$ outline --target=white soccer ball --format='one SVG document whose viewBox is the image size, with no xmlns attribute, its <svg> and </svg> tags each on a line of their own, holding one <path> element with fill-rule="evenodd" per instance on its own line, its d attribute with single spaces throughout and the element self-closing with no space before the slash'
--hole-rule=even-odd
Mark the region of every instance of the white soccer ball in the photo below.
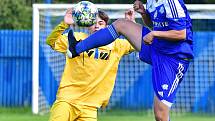
<svg viewBox="0 0 215 121">
<path fill-rule="evenodd" d="M 87 27 L 91 26 L 96 23 L 96 19 L 98 11 L 97 7 L 92 3 L 88 1 L 82 1 L 78 3 L 74 6 L 73 13 L 72 11 L 73 18 L 77 24 L 79 26 L 83 27 Z"/>
</svg>

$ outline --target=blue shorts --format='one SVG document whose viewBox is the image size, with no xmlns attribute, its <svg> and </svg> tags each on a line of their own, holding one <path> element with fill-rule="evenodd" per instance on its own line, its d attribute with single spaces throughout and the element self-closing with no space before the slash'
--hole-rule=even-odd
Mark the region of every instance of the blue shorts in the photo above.
<svg viewBox="0 0 215 121">
<path fill-rule="evenodd" d="M 154 91 L 159 100 L 169 107 L 173 104 L 176 94 L 178 87 L 184 76 L 185 72 L 186 72 L 189 65 L 189 61 L 177 58 L 177 56 L 171 55 L 169 55 L 161 53 L 155 49 L 154 50 L 153 44 L 151 45 L 145 45 L 142 39 L 141 51 L 139 53 L 139 58 L 143 61 L 151 65 L 152 65 L 152 80 Z M 148 28 L 143 27 L 142 38 L 149 32 L 147 29 Z"/>
</svg>

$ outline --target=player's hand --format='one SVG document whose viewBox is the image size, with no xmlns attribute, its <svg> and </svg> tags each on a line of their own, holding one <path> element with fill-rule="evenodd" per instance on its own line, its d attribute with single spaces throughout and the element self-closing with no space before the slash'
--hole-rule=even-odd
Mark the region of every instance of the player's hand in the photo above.
<svg viewBox="0 0 215 121">
<path fill-rule="evenodd" d="M 134 10 L 142 15 L 145 14 L 146 14 L 146 12 L 142 2 L 140 0 L 136 0 L 133 5 Z"/>
<path fill-rule="evenodd" d="M 153 31 L 151 31 L 151 32 L 144 36 L 143 39 L 145 44 L 148 45 L 152 44 L 154 38 Z"/>
<path fill-rule="evenodd" d="M 130 9 L 126 11 L 125 14 L 125 19 L 135 22 L 135 14 L 133 9 Z"/>
<path fill-rule="evenodd" d="M 69 25 L 75 24 L 74 23 L 74 21 L 72 15 L 72 10 L 74 9 L 71 8 L 67 10 L 65 15 L 64 18 L 64 22 Z"/>
</svg>

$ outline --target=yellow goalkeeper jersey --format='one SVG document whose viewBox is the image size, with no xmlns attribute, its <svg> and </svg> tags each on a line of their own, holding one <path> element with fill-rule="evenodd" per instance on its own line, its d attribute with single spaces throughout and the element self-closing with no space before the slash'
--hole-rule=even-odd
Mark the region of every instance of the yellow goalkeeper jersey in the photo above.
<svg viewBox="0 0 215 121">
<path fill-rule="evenodd" d="M 134 50 L 134 49 L 127 40 L 119 39 L 116 40 L 112 43 L 106 46 L 101 47 L 90 50 L 80 54 L 78 57 L 71 59 L 66 56 L 66 54 L 68 43 L 67 34 L 62 34 L 66 28 L 70 27 L 62 21 L 52 32 L 47 39 L 47 44 L 51 46 L 51 48 L 57 51 L 65 54 L 66 58 L 66 62 L 64 70 L 57 94 L 57 101 L 66 101 L 70 103 L 78 104 L 82 105 L 98 107 L 107 105 L 113 89 L 116 77 L 119 62 L 123 55 L 128 54 Z M 85 39 L 88 35 L 84 33 L 76 32 L 74 34 L 77 40 L 81 40 Z"/>
</svg>

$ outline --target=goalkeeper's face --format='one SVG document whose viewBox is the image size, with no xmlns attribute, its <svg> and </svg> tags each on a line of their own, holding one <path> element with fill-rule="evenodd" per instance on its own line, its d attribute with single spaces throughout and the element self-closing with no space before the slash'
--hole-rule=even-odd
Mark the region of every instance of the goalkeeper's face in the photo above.
<svg viewBox="0 0 215 121">
<path fill-rule="evenodd" d="M 97 19 L 96 24 L 95 24 L 90 27 L 89 28 L 90 32 L 93 33 L 101 29 L 106 27 L 107 26 L 106 22 L 99 17 L 97 17 Z"/>
</svg>

